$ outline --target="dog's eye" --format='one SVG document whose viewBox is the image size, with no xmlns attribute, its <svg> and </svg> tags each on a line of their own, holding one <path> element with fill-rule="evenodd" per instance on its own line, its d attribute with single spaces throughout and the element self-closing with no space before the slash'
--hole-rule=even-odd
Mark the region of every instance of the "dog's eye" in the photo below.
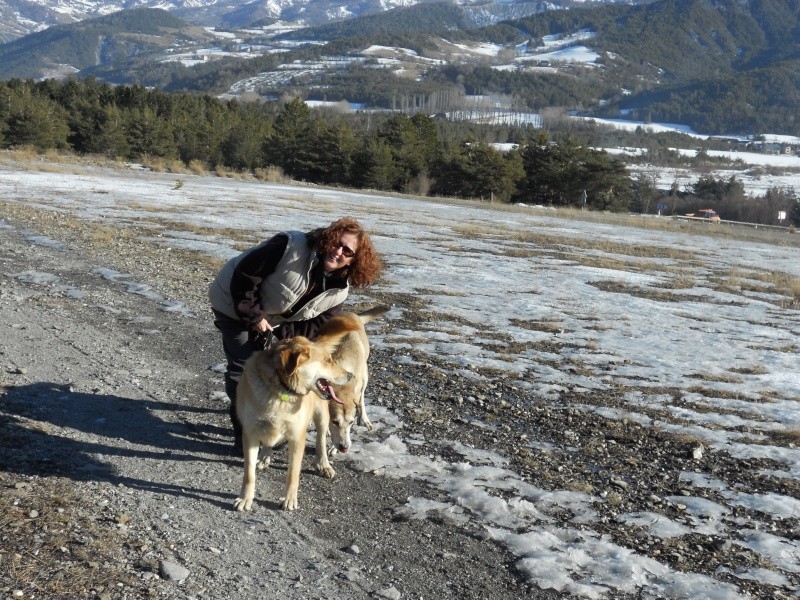
<svg viewBox="0 0 800 600">
<path fill-rule="evenodd" d="M 332 421 L 333 424 L 338 427 L 340 426 L 340 420 L 336 419 Z"/>
</svg>

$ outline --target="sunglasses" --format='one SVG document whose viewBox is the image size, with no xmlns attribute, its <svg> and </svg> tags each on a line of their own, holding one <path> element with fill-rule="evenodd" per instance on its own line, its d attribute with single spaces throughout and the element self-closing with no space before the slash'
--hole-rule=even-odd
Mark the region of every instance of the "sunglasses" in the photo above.
<svg viewBox="0 0 800 600">
<path fill-rule="evenodd" d="M 351 258 L 355 256 L 355 251 L 350 248 L 346 245 L 340 242 L 333 248 L 341 248 L 343 256 L 347 258 Z"/>
</svg>

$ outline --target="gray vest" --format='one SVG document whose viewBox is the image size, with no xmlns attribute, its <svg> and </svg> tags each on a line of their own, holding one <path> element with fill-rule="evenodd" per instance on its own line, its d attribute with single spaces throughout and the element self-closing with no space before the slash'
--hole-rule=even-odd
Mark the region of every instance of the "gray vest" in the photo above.
<svg viewBox="0 0 800 600">
<path fill-rule="evenodd" d="M 305 233 L 296 231 L 284 232 L 288 237 L 288 243 L 285 251 L 274 272 L 262 281 L 259 288 L 259 296 L 265 318 L 273 325 L 286 321 L 302 321 L 310 319 L 344 302 L 348 295 L 349 285 L 324 291 L 298 310 L 290 317 L 284 319 L 281 315 L 292 307 L 308 288 L 311 280 L 311 274 L 318 261 L 315 249 L 308 247 Z M 251 252 L 260 247 L 260 245 L 233 258 L 226 263 L 209 287 L 209 297 L 213 308 L 235 319 L 239 319 L 234 307 L 230 286 L 234 271 L 239 262 Z"/>
</svg>

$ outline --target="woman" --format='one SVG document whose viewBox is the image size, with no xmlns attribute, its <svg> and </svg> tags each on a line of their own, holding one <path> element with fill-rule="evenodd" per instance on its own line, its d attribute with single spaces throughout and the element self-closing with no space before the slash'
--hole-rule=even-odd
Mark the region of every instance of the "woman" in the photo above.
<svg viewBox="0 0 800 600">
<path fill-rule="evenodd" d="M 371 284 L 381 272 L 382 263 L 371 243 L 369 236 L 354 218 L 344 217 L 323 228 L 306 233 L 295 231 L 283 232 L 235 257 L 225 264 L 208 289 L 215 320 L 215 325 L 222 333 L 223 349 L 227 359 L 224 388 L 231 401 L 230 413 L 235 439 L 234 451 L 241 456 L 241 426 L 236 415 L 236 389 L 246 361 L 254 351 L 265 348 L 276 339 L 284 339 L 300 335 L 313 339 L 323 323 L 340 312 L 351 287 L 361 287 Z"/>
</svg>

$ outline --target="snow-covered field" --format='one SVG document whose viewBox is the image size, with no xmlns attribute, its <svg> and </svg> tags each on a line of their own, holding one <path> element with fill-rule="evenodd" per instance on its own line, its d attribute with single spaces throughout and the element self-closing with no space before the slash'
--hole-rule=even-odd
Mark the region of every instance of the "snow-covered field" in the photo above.
<svg viewBox="0 0 800 600">
<path fill-rule="evenodd" d="M 791 190 L 800 195 L 800 156 L 771 154 L 742 151 L 711 151 L 706 152 L 709 156 L 723 158 L 732 162 L 731 166 L 723 166 L 702 171 L 688 168 L 654 167 L 645 163 L 629 165 L 629 170 L 633 176 L 639 173 L 645 173 L 650 176 L 655 175 L 656 184 L 659 189 L 670 189 L 675 183 L 680 191 L 689 191 L 701 176 L 726 181 L 733 177 L 742 183 L 746 194 L 753 197 L 764 196 L 769 189 Z M 621 149 L 605 148 L 604 150 L 612 154 L 641 155 L 642 149 Z M 696 156 L 697 150 L 675 149 L 678 153 L 687 156 Z M 795 139 L 794 143 L 800 146 L 800 140 Z"/>
<path fill-rule="evenodd" d="M 572 403 L 573 410 L 596 413 L 598 419 L 631 420 L 649 429 L 693 436 L 706 454 L 724 453 L 742 460 L 767 460 L 764 476 L 790 480 L 800 478 L 800 448 L 773 440 L 800 431 L 799 250 L 787 233 L 783 244 L 767 244 L 728 238 L 561 218 L 548 211 L 521 208 L 501 210 L 475 205 L 452 205 L 371 194 L 184 175 L 159 175 L 133 170 L 118 172 L 88 169 L 58 173 L 26 171 L 0 165 L 0 193 L 6 201 L 22 202 L 120 228 L 151 225 L 160 244 L 224 258 L 237 253 L 225 232 L 235 228 L 264 237 L 285 229 L 307 230 L 349 213 L 369 228 L 390 268 L 376 287 L 381 292 L 413 295 L 435 316 L 372 338 L 377 347 L 396 349 L 397 361 L 411 363 L 437 357 L 447 377 L 482 378 L 481 369 L 491 369 L 523 391 L 531 401 L 563 407 L 575 393 L 602 394 L 625 388 L 622 409 Z M 347 459 L 371 472 L 392 477 L 420 477 L 439 487 L 447 501 L 408 498 L 408 512 L 418 518 L 447 518 L 480 525 L 519 559 L 517 565 L 532 583 L 584 597 L 607 597 L 644 590 L 646 598 L 746 598 L 736 584 L 672 566 L 616 544 L 599 523 L 596 507 L 608 500 L 598 493 L 535 488 L 508 467 L 508 460 L 490 448 L 454 447 L 464 458 L 459 464 L 409 453 L 401 416 L 375 406 L 370 411 L 377 430 L 363 435 Z M 663 500 L 684 507 L 680 520 L 658 511 L 618 515 L 619 527 L 635 527 L 660 540 L 700 533 L 730 541 L 732 552 L 749 551 L 762 558 L 761 566 L 734 573 L 733 582 L 758 578 L 794 597 L 800 595 L 800 538 L 776 534 L 769 525 L 777 520 L 800 525 L 800 499 L 773 492 L 746 493 L 715 477 L 700 461 L 679 475 L 684 493 Z M 510 353 L 492 343 L 509 335 L 524 350 Z M 551 515 L 571 513 L 570 527 L 562 527 Z M 393 322 L 403 309 L 395 308 L 387 317 Z M 462 426 L 492 428 L 489 422 Z M 198 233 L 187 232 L 186 224 L 197 226 Z M 530 452 L 549 451 L 532 444 Z M 178 310 L 175 318 L 193 318 Z"/>
</svg>

